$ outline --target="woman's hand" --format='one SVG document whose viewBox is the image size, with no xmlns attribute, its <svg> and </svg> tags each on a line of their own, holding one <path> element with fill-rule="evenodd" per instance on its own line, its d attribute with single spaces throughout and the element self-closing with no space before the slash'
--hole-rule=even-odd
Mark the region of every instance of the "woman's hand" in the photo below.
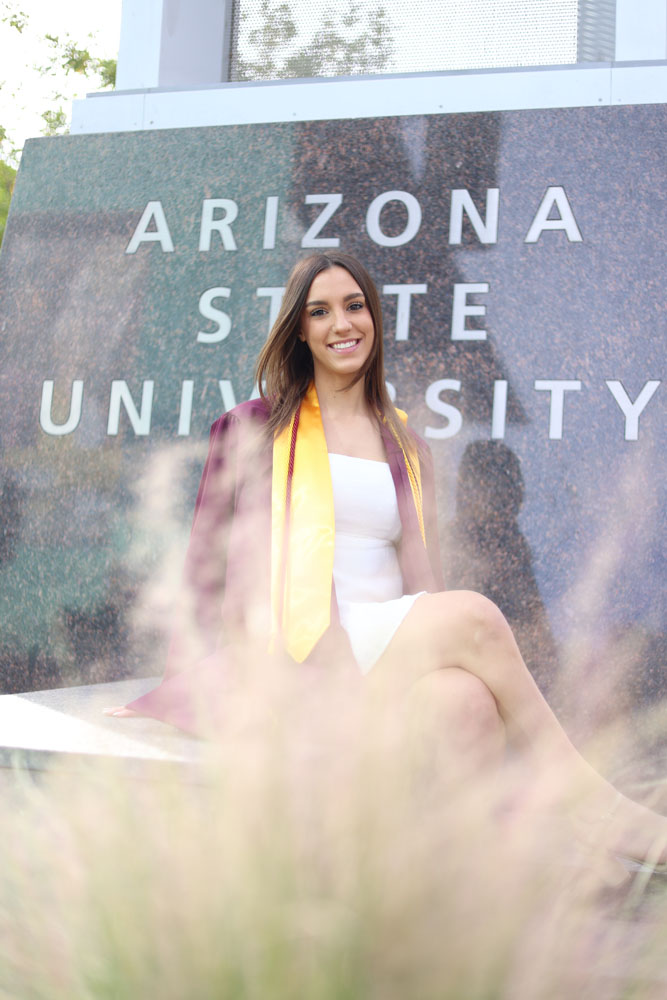
<svg viewBox="0 0 667 1000">
<path fill-rule="evenodd" d="M 103 714 L 109 716 L 120 718 L 142 717 L 140 713 L 128 708 L 124 706 L 120 706 L 116 707 L 110 707 L 103 709 Z"/>
</svg>

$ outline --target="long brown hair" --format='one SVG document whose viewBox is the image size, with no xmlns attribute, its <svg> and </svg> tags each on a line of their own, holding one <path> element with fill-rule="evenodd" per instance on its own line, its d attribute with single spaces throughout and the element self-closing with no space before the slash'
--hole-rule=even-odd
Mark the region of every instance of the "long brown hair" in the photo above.
<svg viewBox="0 0 667 1000">
<path fill-rule="evenodd" d="M 405 450 L 409 447 L 410 440 L 389 397 L 385 384 L 383 354 L 383 325 L 380 301 L 376 286 L 365 267 L 354 256 L 335 250 L 306 256 L 296 263 L 289 277 L 279 313 L 259 356 L 256 367 L 256 378 L 260 393 L 271 409 L 266 431 L 273 434 L 286 427 L 303 399 L 314 375 L 312 355 L 308 346 L 298 336 L 302 314 L 312 282 L 319 273 L 333 267 L 342 267 L 354 278 L 363 293 L 373 321 L 375 337 L 369 357 L 351 382 L 350 387 L 363 379 L 366 399 L 372 411 L 384 419 Z"/>
</svg>

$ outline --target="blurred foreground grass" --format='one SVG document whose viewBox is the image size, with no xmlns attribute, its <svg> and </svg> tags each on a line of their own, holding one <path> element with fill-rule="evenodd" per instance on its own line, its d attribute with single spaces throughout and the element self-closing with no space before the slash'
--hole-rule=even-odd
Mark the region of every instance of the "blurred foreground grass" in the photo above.
<svg viewBox="0 0 667 1000">
<path fill-rule="evenodd" d="M 366 997 L 381 1000 L 541 1000 L 545 998 L 658 998 L 667 992 L 667 895 L 638 877 L 629 889 L 605 890 L 597 856 L 577 846 L 563 815 L 543 810 L 544 789 L 533 786 L 519 760 L 511 763 L 503 774 L 470 783 L 420 781 L 402 746 L 385 732 L 361 735 L 360 721 L 331 710 L 321 717 L 307 711 L 232 733 L 188 779 L 130 780 L 113 763 L 33 778 L 19 772 L 2 788 L 0 902 L 0 997 L 4 1000 L 47 1000 L 248 998 L 252 1000 L 343 1000 Z"/>
</svg>

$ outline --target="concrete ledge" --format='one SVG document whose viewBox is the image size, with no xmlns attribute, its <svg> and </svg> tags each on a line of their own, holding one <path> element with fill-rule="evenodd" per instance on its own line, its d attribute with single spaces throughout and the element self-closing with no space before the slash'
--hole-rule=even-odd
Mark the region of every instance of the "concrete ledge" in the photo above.
<svg viewBox="0 0 667 1000">
<path fill-rule="evenodd" d="M 159 678 L 141 678 L 108 683 L 0 696 L 0 767 L 25 770 L 48 770 L 55 767 L 79 766 L 85 760 L 102 759 L 120 761 L 132 774 L 149 776 L 154 772 L 164 773 L 166 765 L 181 767 L 201 760 L 204 746 L 201 741 L 164 724 L 148 718 L 118 719 L 102 715 L 102 708 L 126 703 L 149 690 L 159 682 Z"/>
</svg>

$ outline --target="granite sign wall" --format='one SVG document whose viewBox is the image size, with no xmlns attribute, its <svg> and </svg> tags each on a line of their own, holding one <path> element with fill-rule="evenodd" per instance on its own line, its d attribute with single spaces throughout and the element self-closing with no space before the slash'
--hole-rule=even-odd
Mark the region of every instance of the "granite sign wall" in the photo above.
<svg viewBox="0 0 667 1000">
<path fill-rule="evenodd" d="M 276 312 L 287 273 L 297 255 L 336 245 L 363 258 L 381 289 L 385 309 L 388 381 L 434 452 L 440 496 L 444 564 L 450 585 L 484 590 L 506 610 L 539 681 L 548 687 L 564 660 L 579 679 L 618 667 L 634 694 L 659 691 L 664 653 L 664 552 L 659 543 L 664 504 L 663 272 L 666 241 L 664 105 L 225 127 L 32 140 L 24 152 L 1 258 L 0 481 L 0 663 L 5 691 L 159 672 L 163 639 L 209 425 L 218 414 L 253 393 L 253 361 Z"/>
</svg>

